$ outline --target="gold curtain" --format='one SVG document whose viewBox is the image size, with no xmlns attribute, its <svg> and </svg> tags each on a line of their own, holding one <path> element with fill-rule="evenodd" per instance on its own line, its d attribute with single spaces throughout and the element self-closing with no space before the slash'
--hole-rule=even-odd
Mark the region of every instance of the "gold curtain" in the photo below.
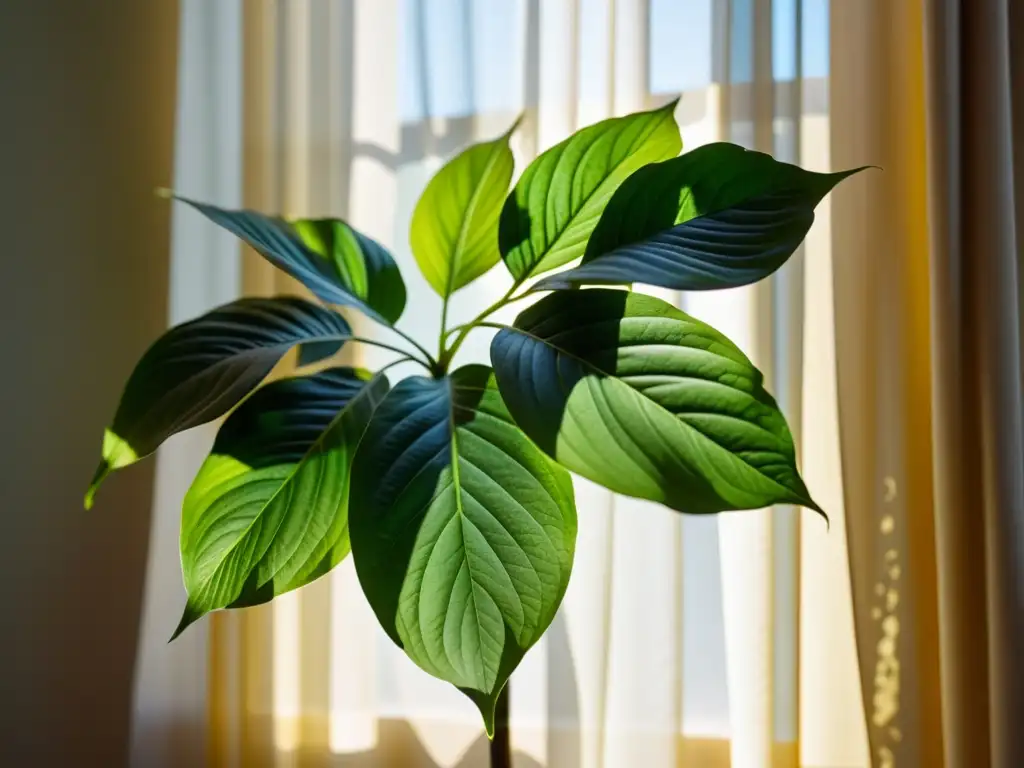
<svg viewBox="0 0 1024 768">
<path fill-rule="evenodd" d="M 1022 132 L 1020 102 L 1024 94 L 1020 42 L 1020 4 L 999 0 L 976 0 L 970 3 L 935 0 L 927 5 L 928 119 L 933 311 L 936 507 L 938 540 L 944 731 L 949 766 L 1010 768 L 1024 764 L 1024 657 L 1024 450 L 1022 446 L 1020 269 L 1024 232 L 1020 216 Z M 1011 26 L 1011 6 L 1016 6 L 1016 27 Z M 1019 112 L 1014 126 L 1013 103 Z"/>
<path fill-rule="evenodd" d="M 1009 4 L 1003 0 L 866 0 L 856 3 L 832 0 L 832 152 L 836 166 L 881 165 L 835 193 L 833 203 L 836 334 L 844 484 L 861 677 L 873 766 L 1005 767 L 1024 765 L 1024 736 L 1018 722 L 1024 707 L 1024 669 L 1018 653 L 1024 638 L 1024 454 L 1021 449 L 1020 302 L 1020 173 L 1014 185 L 1013 166 L 1021 164 L 1020 116 L 1014 125 L 1010 101 L 1022 90 L 1020 41 L 1011 43 Z"/>
<path fill-rule="evenodd" d="M 835 168 L 877 164 L 833 194 L 833 257 L 838 389 L 843 480 L 861 683 L 873 766 L 942 766 L 938 688 L 937 615 L 929 398 L 928 251 L 926 205 L 927 184 L 924 142 L 924 78 L 921 4 L 915 0 L 866 0 L 854 3 L 832 1 L 832 152 Z"/>
</svg>

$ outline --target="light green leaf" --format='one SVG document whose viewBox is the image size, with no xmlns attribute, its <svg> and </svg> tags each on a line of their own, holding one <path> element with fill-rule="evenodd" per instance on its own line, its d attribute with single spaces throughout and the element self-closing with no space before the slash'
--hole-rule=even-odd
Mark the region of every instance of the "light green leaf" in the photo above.
<svg viewBox="0 0 1024 768">
<path fill-rule="evenodd" d="M 512 670 L 549 625 L 565 591 L 573 559 L 577 523 L 570 475 L 544 456 L 512 422 L 486 366 L 467 366 L 440 380 L 417 377 L 401 380 L 377 409 L 358 452 L 354 467 L 350 521 L 353 556 L 361 585 L 384 629 L 420 668 L 459 687 L 476 702 L 491 733 L 495 701 Z"/>
<path fill-rule="evenodd" d="M 513 328 L 501 330 L 492 341 L 491 356 L 501 393 L 515 421 L 539 447 L 569 469 L 618 493 L 659 502 L 684 513 L 705 513 L 758 508 L 777 503 L 801 504 L 818 511 L 797 471 L 793 441 L 781 411 L 762 385 L 762 376 L 738 348 L 719 332 L 659 299 L 632 292 L 596 289 L 557 292 L 521 313 Z"/>
<path fill-rule="evenodd" d="M 334 567 L 349 552 L 348 499 L 351 459 L 374 409 L 388 390 L 387 378 L 348 368 L 331 368 L 312 376 L 278 380 L 257 391 L 223 423 L 213 447 L 184 500 L 180 541 L 182 566 L 188 601 L 175 637 L 204 614 L 217 609 L 257 605 L 309 583 Z"/>
<path fill-rule="evenodd" d="M 815 173 L 774 160 L 771 156 L 726 143 L 708 144 L 674 159 L 641 168 L 622 185 L 609 202 L 588 243 L 582 265 L 538 282 L 536 289 L 558 289 L 587 284 L 641 283 L 679 290 L 705 290 L 735 287 L 756 282 L 773 273 L 789 258 L 803 240 L 814 221 L 814 208 L 838 182 L 861 169 L 828 174 Z"/>
<path fill-rule="evenodd" d="M 406 299 L 405 286 L 396 263 L 390 253 L 375 241 L 338 219 L 301 219 L 291 222 L 249 210 L 230 210 L 180 197 L 176 197 L 240 238 L 276 267 L 298 280 L 324 302 L 355 307 L 382 323 L 393 324 L 403 312 Z"/>
<path fill-rule="evenodd" d="M 151 453 L 170 436 L 223 415 L 254 389 L 291 347 L 301 342 L 340 342 L 350 337 L 350 327 L 339 314 L 301 299 L 289 298 L 247 298 L 226 304 L 194 320 L 172 328 L 151 346 L 131 373 L 112 423 L 104 435 L 101 461 L 84 499 L 86 508 L 91 507 L 96 489 L 111 471 L 128 466 Z"/>
<path fill-rule="evenodd" d="M 606 120 L 583 129 L 543 153 L 528 166 L 504 205 L 499 226 L 499 239 L 502 257 L 517 283 L 583 256 L 587 241 L 611 196 L 630 174 L 646 164 L 675 157 L 681 149 L 681 139 L 673 115 L 676 101 L 661 108 Z"/>
<path fill-rule="evenodd" d="M 507 133 L 493 141 L 472 145 L 443 166 L 427 185 L 413 213 L 410 231 L 410 242 L 413 254 L 427 281 L 438 294 L 445 298 L 489 270 L 499 259 L 496 227 L 502 204 L 510 183 L 514 168 L 514 160 L 509 144 L 510 137 L 518 122 Z"/>
</svg>

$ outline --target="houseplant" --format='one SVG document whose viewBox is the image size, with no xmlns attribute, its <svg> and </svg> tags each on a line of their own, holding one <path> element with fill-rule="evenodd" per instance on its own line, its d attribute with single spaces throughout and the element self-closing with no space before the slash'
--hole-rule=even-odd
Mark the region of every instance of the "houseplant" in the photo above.
<svg viewBox="0 0 1024 768">
<path fill-rule="evenodd" d="M 492 743 L 493 765 L 508 765 L 506 681 L 525 653 L 548 628 L 565 591 L 572 565 L 577 524 L 570 470 L 621 494 L 652 500 L 683 513 L 705 514 L 791 503 L 819 511 L 799 475 L 791 435 L 758 370 L 727 337 L 662 300 L 631 289 L 634 283 L 687 291 L 729 288 L 763 280 L 782 265 L 806 236 L 819 200 L 850 173 L 816 174 L 731 144 L 708 144 L 683 155 L 672 104 L 585 127 L 532 161 L 513 187 L 512 129 L 495 140 L 473 145 L 449 161 L 428 184 L 413 214 L 409 239 L 417 264 L 444 304 L 437 352 L 429 351 L 396 326 L 407 297 L 398 267 L 387 250 L 340 219 L 282 219 L 184 200 L 306 286 L 319 302 L 293 297 L 239 299 L 167 331 L 142 357 L 129 379 L 102 446 L 102 460 L 86 495 L 87 508 L 104 477 L 152 453 L 169 435 L 229 414 L 184 500 L 180 552 L 188 600 L 175 636 L 209 611 L 263 604 L 328 572 L 351 551 L 362 588 L 385 632 L 424 670 L 459 687 L 479 708 Z M 376 344 L 422 366 L 424 374 L 389 383 L 386 367 L 375 372 L 337 366 L 306 374 L 301 366 L 325 360 L 350 343 Z M 468 324 L 449 328 L 447 313 L 454 294 L 500 262 L 513 276 L 512 288 Z M 469 333 L 494 328 L 490 365 L 456 365 L 456 355 Z M 357 310 L 395 334 L 394 342 L 355 336 L 337 305 Z M 260 385 L 290 348 L 298 346 L 299 374 Z M 495 310 L 531 298 L 511 327 L 490 321 Z"/>
</svg>

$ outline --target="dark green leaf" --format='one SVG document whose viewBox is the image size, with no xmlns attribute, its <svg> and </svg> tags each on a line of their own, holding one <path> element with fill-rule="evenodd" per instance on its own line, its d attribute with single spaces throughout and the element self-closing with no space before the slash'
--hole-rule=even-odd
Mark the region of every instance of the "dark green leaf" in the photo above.
<svg viewBox="0 0 1024 768">
<path fill-rule="evenodd" d="M 673 116 L 676 101 L 658 109 L 606 120 L 583 129 L 541 154 L 527 167 L 501 212 L 499 238 L 502 257 L 517 282 L 582 257 L 588 239 L 613 192 L 634 171 L 648 163 L 675 157 L 682 147 L 679 132 Z"/>
<path fill-rule="evenodd" d="M 726 142 L 703 146 L 679 157 L 639 169 L 614 194 L 591 237 L 581 266 L 543 279 L 537 289 L 556 289 L 586 284 L 642 283 L 680 290 L 706 290 L 740 286 L 759 281 L 777 270 L 803 241 L 814 219 L 814 208 L 838 182 L 861 169 L 829 174 L 814 173 Z"/>
<path fill-rule="evenodd" d="M 366 306 L 390 324 L 396 322 L 403 312 L 406 301 L 406 289 L 398 267 L 390 253 L 377 242 L 338 219 L 301 219 L 290 222 L 306 247 L 327 260 L 333 265 L 337 279 L 346 290 L 360 301 L 356 306 Z M 334 299 L 335 304 L 353 303 Z"/>
<path fill-rule="evenodd" d="M 413 213 L 410 231 L 410 242 L 413 253 L 427 281 L 440 296 L 446 297 L 486 272 L 500 259 L 496 230 L 498 218 L 514 169 L 514 159 L 508 143 L 515 124 L 506 134 L 493 141 L 472 145 L 443 166 L 427 185 Z"/>
<path fill-rule="evenodd" d="M 338 219 L 302 219 L 290 222 L 249 210 L 228 210 L 180 197 L 176 197 L 243 240 L 274 265 L 301 282 L 323 301 L 334 304 L 354 306 L 381 322 L 393 324 L 402 313 L 406 299 L 405 286 L 395 261 L 382 246 Z"/>
<path fill-rule="evenodd" d="M 351 334 L 348 324 L 337 313 L 298 298 L 246 298 L 224 305 L 194 320 L 172 328 L 149 348 L 131 374 L 112 423 L 104 435 L 101 463 L 86 494 L 85 505 L 89 509 L 98 486 L 111 471 L 130 465 L 152 452 L 169 436 L 222 416 L 261 382 L 283 355 L 298 342 L 343 340 Z"/>
<path fill-rule="evenodd" d="M 358 452 L 354 467 L 350 521 L 353 555 L 362 587 L 385 630 L 421 668 L 460 687 L 476 702 L 491 732 L 495 700 L 512 670 L 549 625 L 562 598 L 571 569 L 576 531 L 576 519 L 570 475 L 542 454 L 510 420 L 487 366 L 466 366 L 445 379 L 406 378 L 392 390 L 375 413 Z"/>
<path fill-rule="evenodd" d="M 309 366 L 327 359 L 338 353 L 344 344 L 344 341 L 327 341 L 323 342 L 310 342 L 299 345 L 298 350 L 297 366 L 302 367 Z"/>
<path fill-rule="evenodd" d="M 348 493 L 352 457 L 372 413 L 389 388 L 386 377 L 348 368 L 333 368 L 312 376 L 278 380 L 257 391 L 224 422 L 214 445 L 184 500 L 181 530 L 181 561 L 189 601 L 175 636 L 200 617 L 213 610 L 259 604 L 311 582 L 334 567 L 349 551 L 348 522 Z"/>
<path fill-rule="evenodd" d="M 521 313 L 513 329 L 501 330 L 492 341 L 491 356 L 501 393 L 515 421 L 539 447 L 569 469 L 619 493 L 660 502 L 683 513 L 703 513 L 758 508 L 777 503 L 797 503 L 819 511 L 796 470 L 794 446 L 788 427 L 774 400 L 762 387 L 762 376 L 737 347 L 717 331 L 657 298 L 623 291 L 598 289 L 557 292 Z"/>
</svg>

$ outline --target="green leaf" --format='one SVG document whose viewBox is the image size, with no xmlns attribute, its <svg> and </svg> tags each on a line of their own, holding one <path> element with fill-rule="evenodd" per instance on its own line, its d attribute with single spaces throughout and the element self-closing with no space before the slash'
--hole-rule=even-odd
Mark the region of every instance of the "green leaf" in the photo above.
<svg viewBox="0 0 1024 768">
<path fill-rule="evenodd" d="M 290 298 L 247 298 L 226 304 L 196 319 L 172 328 L 150 347 L 137 364 L 126 385 L 112 423 L 103 437 L 102 459 L 84 500 L 87 509 L 91 507 L 96 489 L 111 471 L 130 465 L 154 451 L 167 437 L 223 415 L 258 385 L 290 347 L 306 341 L 342 341 L 351 335 L 348 324 L 339 314 L 302 299 Z"/>
<path fill-rule="evenodd" d="M 488 270 L 501 258 L 497 246 L 496 226 L 502 203 L 509 187 L 514 168 L 514 160 L 509 144 L 510 137 L 518 122 L 504 135 L 493 141 L 473 145 L 445 164 L 427 185 L 414 210 L 410 231 L 410 242 L 413 254 L 428 283 L 444 299 Z"/>
<path fill-rule="evenodd" d="M 353 556 L 362 587 L 384 629 L 420 668 L 461 688 L 478 706 L 491 733 L 495 701 L 512 670 L 549 625 L 565 591 L 574 552 L 576 516 L 570 475 L 544 456 L 512 422 L 486 366 L 463 367 L 444 379 L 406 378 L 392 390 L 375 413 L 355 459 L 350 520 Z"/>
<path fill-rule="evenodd" d="M 797 471 L 793 441 L 781 411 L 762 385 L 762 375 L 726 336 L 659 299 L 626 291 L 595 289 L 553 293 L 519 315 L 513 328 L 501 330 L 492 341 L 491 356 L 500 390 L 515 421 L 539 447 L 569 469 L 618 493 L 659 502 L 684 513 L 704 513 L 757 508 L 777 503 L 796 503 L 818 510 Z"/>
<path fill-rule="evenodd" d="M 217 609 L 258 605 L 313 581 L 333 568 L 349 552 L 348 501 L 351 459 L 372 413 L 389 388 L 383 374 L 371 379 L 369 373 L 348 368 L 332 368 L 311 376 L 278 380 L 257 391 L 224 422 L 213 447 L 184 500 L 180 541 L 182 566 L 188 601 L 175 637 L 204 614 Z"/>
<path fill-rule="evenodd" d="M 756 282 L 776 271 L 799 246 L 813 222 L 815 205 L 840 181 L 863 168 L 831 174 L 814 173 L 732 144 L 716 143 L 700 147 L 677 158 L 642 168 L 632 175 L 613 196 L 592 234 L 581 266 L 541 280 L 535 288 L 552 290 L 587 284 L 641 283 L 679 290 L 705 290 L 735 287 Z"/>
<path fill-rule="evenodd" d="M 301 219 L 291 222 L 249 210 L 229 210 L 181 197 L 175 197 L 202 213 L 212 221 L 239 237 L 275 266 L 298 280 L 323 302 L 357 307 L 369 316 L 385 324 L 393 324 L 402 313 L 406 300 L 405 286 L 397 265 L 390 253 L 379 244 L 338 219 Z"/>
<path fill-rule="evenodd" d="M 297 362 L 298 368 L 309 366 L 327 359 L 338 353 L 344 344 L 344 341 L 331 341 L 317 342 L 315 341 L 299 345 Z"/>
<path fill-rule="evenodd" d="M 301 219 L 290 222 L 306 247 L 331 263 L 342 286 L 391 325 L 400 318 L 406 303 L 406 289 L 397 264 L 389 252 L 373 239 L 359 232 L 340 219 Z"/>
<path fill-rule="evenodd" d="M 682 146 L 678 128 L 673 117 L 674 101 L 659 109 L 606 120 L 583 129 L 543 153 L 529 165 L 505 203 L 500 219 L 499 238 L 502 258 L 518 284 L 533 275 L 561 266 L 582 256 L 588 239 L 612 194 L 629 175 L 645 164 L 677 156 Z"/>
</svg>

